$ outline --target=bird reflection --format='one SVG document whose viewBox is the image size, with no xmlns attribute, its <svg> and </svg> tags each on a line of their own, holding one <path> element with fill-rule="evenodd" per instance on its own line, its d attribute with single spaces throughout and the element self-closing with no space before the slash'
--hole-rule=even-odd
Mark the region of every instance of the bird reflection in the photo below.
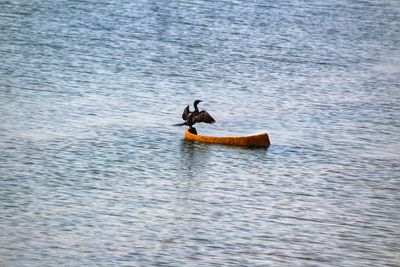
<svg viewBox="0 0 400 267">
<path fill-rule="evenodd" d="M 179 193 L 183 195 L 179 196 L 187 199 L 195 187 L 196 188 L 201 187 L 201 183 L 204 177 L 202 169 L 207 165 L 207 160 L 210 155 L 209 150 L 209 146 L 206 144 L 197 143 L 192 141 L 182 141 L 180 147 L 180 164 L 178 174 L 179 178 L 178 180 L 180 185 L 176 185 L 181 188 Z"/>
</svg>

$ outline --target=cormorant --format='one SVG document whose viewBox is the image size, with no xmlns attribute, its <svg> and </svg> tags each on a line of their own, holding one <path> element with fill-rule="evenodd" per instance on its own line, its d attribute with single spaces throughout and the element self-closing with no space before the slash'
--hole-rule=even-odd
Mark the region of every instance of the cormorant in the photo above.
<svg viewBox="0 0 400 267">
<path fill-rule="evenodd" d="M 215 121 L 207 111 L 204 110 L 200 112 L 197 105 L 203 100 L 195 100 L 193 104 L 193 105 L 195 109 L 193 112 L 191 112 L 188 104 L 185 108 L 182 115 L 182 118 L 185 122 L 178 124 L 173 125 L 176 126 L 181 126 L 185 125 L 189 126 L 189 131 L 197 132 L 196 131 L 194 127 L 191 127 L 196 123 L 200 123 L 202 122 L 211 124 L 215 123 Z"/>
</svg>

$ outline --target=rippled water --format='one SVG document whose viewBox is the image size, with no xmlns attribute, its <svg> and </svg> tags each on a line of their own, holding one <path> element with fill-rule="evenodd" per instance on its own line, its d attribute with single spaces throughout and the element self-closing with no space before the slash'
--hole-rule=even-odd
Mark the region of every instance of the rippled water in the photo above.
<svg viewBox="0 0 400 267">
<path fill-rule="evenodd" d="M 0 1 L 0 266 L 400 266 L 400 260 L 400 33 L 400 1 L 394 1 L 210 1 L 202 0 L 192 1 L 33 1 Z M 170 126 L 179 122 L 183 108 L 195 99 L 204 99 L 201 108 L 207 109 L 217 120 L 217 124 L 196 126 L 199 132 L 205 134 L 240 134 L 267 130 L 273 145 L 268 149 L 245 149 L 182 141 L 184 129 Z"/>
</svg>

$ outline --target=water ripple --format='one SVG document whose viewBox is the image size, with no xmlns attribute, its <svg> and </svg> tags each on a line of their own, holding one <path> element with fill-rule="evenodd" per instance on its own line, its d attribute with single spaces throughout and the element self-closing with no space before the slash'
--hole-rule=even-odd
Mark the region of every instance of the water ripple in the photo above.
<svg viewBox="0 0 400 267">
<path fill-rule="evenodd" d="M 398 1 L 316 2 L 290 1 L 262 3 L 258 1 L 112 1 L 106 2 L 79 0 L 66 3 L 55 1 L 4 1 L 0 3 L 0 164 L 0 266 L 337 266 L 398 266 L 400 262 L 400 203 L 399 162 L 400 125 L 398 121 L 400 93 L 399 77 L 400 6 Z M 170 126 L 179 122 L 183 107 L 195 99 L 203 99 L 202 107 L 212 113 L 218 123 L 198 126 L 199 132 L 210 134 L 245 134 L 267 129 L 273 144 L 269 149 L 246 149 L 183 141 L 183 129 Z"/>
</svg>

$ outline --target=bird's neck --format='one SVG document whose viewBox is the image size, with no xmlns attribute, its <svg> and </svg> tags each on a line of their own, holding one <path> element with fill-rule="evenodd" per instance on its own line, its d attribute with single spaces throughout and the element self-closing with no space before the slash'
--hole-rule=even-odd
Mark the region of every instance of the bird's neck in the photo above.
<svg viewBox="0 0 400 267">
<path fill-rule="evenodd" d="M 194 103 L 195 112 L 199 112 L 199 110 L 197 106 L 197 102 L 195 105 Z"/>
</svg>

